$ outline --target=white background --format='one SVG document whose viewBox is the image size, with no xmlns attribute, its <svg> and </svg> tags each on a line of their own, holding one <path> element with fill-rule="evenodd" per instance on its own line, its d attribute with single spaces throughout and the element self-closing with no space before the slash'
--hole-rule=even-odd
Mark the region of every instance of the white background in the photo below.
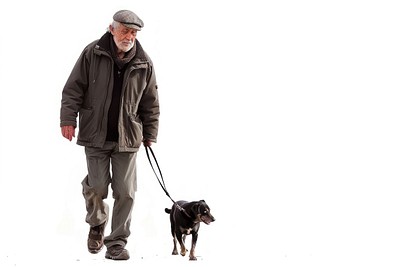
<svg viewBox="0 0 400 267">
<path fill-rule="evenodd" d="M 1 1 L 0 18 L 2 29 L 0 48 L 0 152 L 0 202 L 1 211 L 0 266 L 35 266 L 39 264 L 56 264 L 60 266 L 111 266 L 115 262 L 104 260 L 104 250 L 98 255 L 90 255 L 86 250 L 87 225 L 84 221 L 85 211 L 80 182 L 87 173 L 83 148 L 61 137 L 59 125 L 59 112 L 62 88 L 83 47 L 104 33 L 115 12 L 120 9 L 131 9 L 143 19 L 145 26 L 137 37 L 153 60 L 156 68 L 162 112 L 158 143 L 153 146 L 161 167 L 168 190 L 174 199 L 194 200 L 205 199 L 217 220 L 213 224 L 201 226 L 197 248 L 198 262 L 189 262 L 187 257 L 171 256 L 172 246 L 168 217 L 163 210 L 172 204 L 160 187 L 148 163 L 143 148 L 138 154 L 139 184 L 128 246 L 132 259 L 120 265 L 155 266 L 251 264 L 257 266 L 400 266 L 399 127 L 400 16 L 397 1 L 310 1 L 208 1 Z M 108 201 L 112 206 L 111 191 Z"/>
</svg>

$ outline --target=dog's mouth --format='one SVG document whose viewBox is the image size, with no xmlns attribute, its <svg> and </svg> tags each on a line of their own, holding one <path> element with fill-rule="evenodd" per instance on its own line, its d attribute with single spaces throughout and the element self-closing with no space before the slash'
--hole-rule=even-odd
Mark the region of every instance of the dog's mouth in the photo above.
<svg viewBox="0 0 400 267">
<path fill-rule="evenodd" d="M 200 216 L 201 221 L 207 225 L 208 225 L 216 219 L 206 216 Z"/>
</svg>

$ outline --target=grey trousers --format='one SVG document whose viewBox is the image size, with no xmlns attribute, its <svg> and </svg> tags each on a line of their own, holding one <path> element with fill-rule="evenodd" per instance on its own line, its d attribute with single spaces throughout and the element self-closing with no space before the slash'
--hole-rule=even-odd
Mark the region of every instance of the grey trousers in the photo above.
<svg viewBox="0 0 400 267">
<path fill-rule="evenodd" d="M 123 152 L 118 152 L 118 144 L 115 142 L 106 142 L 103 148 L 85 147 L 88 174 L 82 182 L 83 190 L 83 195 L 85 200 L 87 213 L 86 217 L 86 221 L 91 227 L 96 226 L 108 221 L 109 215 L 109 207 L 104 201 L 108 195 L 108 188 L 111 183 L 112 194 L 114 201 L 111 224 L 111 233 L 104 240 L 104 244 L 108 247 L 118 244 L 125 246 L 130 233 L 131 213 L 134 205 L 135 193 L 137 189 L 136 168 L 136 157 L 137 153 Z"/>
</svg>

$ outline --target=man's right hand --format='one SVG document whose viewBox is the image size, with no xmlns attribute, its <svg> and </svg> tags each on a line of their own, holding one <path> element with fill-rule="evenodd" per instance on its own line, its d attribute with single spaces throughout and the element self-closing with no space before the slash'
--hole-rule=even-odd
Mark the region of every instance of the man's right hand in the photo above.
<svg viewBox="0 0 400 267">
<path fill-rule="evenodd" d="M 63 137 L 64 137 L 70 141 L 75 137 L 75 127 L 73 126 L 66 125 L 68 126 L 63 126 L 62 125 L 61 130 Z"/>
</svg>

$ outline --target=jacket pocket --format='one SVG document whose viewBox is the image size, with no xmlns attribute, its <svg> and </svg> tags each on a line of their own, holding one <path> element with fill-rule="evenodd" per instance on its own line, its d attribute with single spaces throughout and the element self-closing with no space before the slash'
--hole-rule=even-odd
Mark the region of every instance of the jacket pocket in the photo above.
<svg viewBox="0 0 400 267">
<path fill-rule="evenodd" d="M 79 112 L 79 128 L 78 139 L 82 141 L 91 141 L 94 132 L 93 129 L 94 129 L 93 110 L 92 108 L 81 108 Z"/>
<path fill-rule="evenodd" d="M 128 147 L 135 148 L 139 148 L 141 144 L 143 136 L 143 126 L 141 121 L 138 116 L 133 114 L 129 114 L 128 117 L 129 121 L 125 126 L 125 133 L 124 140 L 125 138 L 125 143 Z"/>
</svg>

